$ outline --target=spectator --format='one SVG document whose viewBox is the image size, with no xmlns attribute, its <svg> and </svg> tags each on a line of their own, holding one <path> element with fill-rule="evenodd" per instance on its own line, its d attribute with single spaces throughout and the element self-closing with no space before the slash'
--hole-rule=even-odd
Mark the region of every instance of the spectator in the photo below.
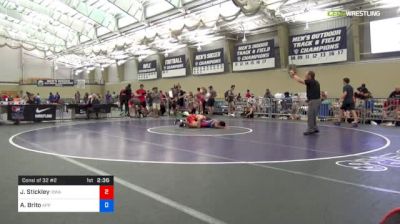
<svg viewBox="0 0 400 224">
<path fill-rule="evenodd" d="M 270 99 L 274 98 L 270 91 L 270 89 L 266 89 L 266 91 L 264 95 L 264 99 Z"/>
<path fill-rule="evenodd" d="M 235 88 L 235 85 L 231 85 L 231 88 L 225 92 L 224 96 L 226 101 L 227 101 L 228 105 L 228 115 L 230 116 L 234 116 L 235 104 L 234 106 L 235 97 L 236 97 L 234 92 Z"/>
<path fill-rule="evenodd" d="M 25 97 L 25 99 L 24 99 L 27 105 L 28 104 L 33 104 L 34 102 L 34 94 L 31 93 L 27 91 Z"/>
<path fill-rule="evenodd" d="M 161 106 L 161 97 L 157 87 L 153 87 L 153 91 L 151 95 L 152 97 L 152 108 L 154 117 L 159 117 L 159 113 Z"/>
<path fill-rule="evenodd" d="M 140 84 L 140 88 L 137 90 L 136 91 L 136 95 L 138 98 L 140 102 L 141 106 L 141 107 L 145 109 L 146 107 L 146 93 L 147 93 L 145 89 L 144 90 L 144 85 L 142 84 Z"/>
<path fill-rule="evenodd" d="M 153 107 L 153 101 L 152 94 L 149 89 L 148 91 L 147 89 L 146 95 L 146 99 L 147 109 L 149 113 L 152 113 L 153 109 L 152 111 Z"/>
<path fill-rule="evenodd" d="M 179 83 L 177 86 L 177 105 L 179 109 L 179 110 L 183 110 L 185 105 L 184 102 L 185 104 L 185 95 L 186 93 L 181 87 Z"/>
<path fill-rule="evenodd" d="M 213 115 L 214 111 L 215 99 L 217 97 L 217 93 L 216 92 L 213 88 L 213 86 L 209 86 L 209 90 L 207 94 L 205 95 L 208 96 L 207 104 L 208 108 L 208 115 Z"/>
<path fill-rule="evenodd" d="M 130 117 L 129 106 L 129 102 L 132 96 L 132 93 L 131 84 L 128 84 L 125 89 L 125 98 L 124 96 L 123 102 L 125 106 L 125 112 L 126 116 Z"/>
<path fill-rule="evenodd" d="M 254 105 L 256 104 L 256 100 L 254 96 L 254 94 L 251 94 L 249 98 L 247 98 L 247 106 Z"/>
<path fill-rule="evenodd" d="M 168 93 L 168 97 L 167 100 L 168 98 L 169 115 L 171 115 L 171 111 L 174 115 L 176 114 L 177 100 L 177 93 L 175 85 Z"/>
<path fill-rule="evenodd" d="M 86 92 L 84 95 L 83 99 L 83 103 L 86 104 L 90 103 L 89 102 L 89 94 Z"/>
<path fill-rule="evenodd" d="M 4 93 L 1 97 L 1 101 L 8 101 L 9 97 L 5 94 Z"/>
<path fill-rule="evenodd" d="M 249 89 L 248 88 L 245 94 L 245 98 L 247 99 L 251 98 L 251 94 L 252 95 Z"/>
<path fill-rule="evenodd" d="M 239 92 L 237 96 L 236 96 L 235 100 L 239 102 L 242 101 L 242 98 L 240 93 Z"/>
<path fill-rule="evenodd" d="M 57 91 L 54 97 L 54 103 L 59 103 L 59 102 L 61 98 L 59 93 Z"/>
<path fill-rule="evenodd" d="M 323 101 L 327 99 L 328 97 L 327 92 L 325 91 L 321 91 L 320 97 L 321 95 L 321 101 Z"/>
<path fill-rule="evenodd" d="M 248 104 L 246 108 L 245 107 L 244 116 L 246 118 L 254 118 L 254 114 L 256 110 L 256 108 L 255 101 L 254 101 L 250 100 L 252 97 L 251 97 L 247 100 L 249 100 L 251 101 L 248 101 Z"/>
<path fill-rule="evenodd" d="M 125 103 L 126 95 L 125 88 L 124 88 L 120 90 L 119 99 L 120 106 L 120 110 L 121 116 L 123 115 L 123 111 L 124 107 L 123 109 Z"/>
<path fill-rule="evenodd" d="M 194 114 L 196 113 L 196 109 L 197 105 L 196 106 L 195 98 L 192 91 L 191 90 L 187 96 L 188 110 L 191 113 L 189 114 Z"/>
<path fill-rule="evenodd" d="M 113 103 L 118 102 L 118 96 L 114 90 L 112 94 Z"/>
<path fill-rule="evenodd" d="M 372 98 L 372 95 L 368 89 L 367 89 L 365 84 L 362 84 L 361 86 L 357 88 L 357 90 L 354 94 L 355 98 L 361 99 L 362 100 L 370 98 Z"/>
<path fill-rule="evenodd" d="M 285 92 L 284 95 L 284 97 L 281 102 L 281 105 L 283 113 L 285 113 L 285 114 L 290 112 L 291 111 L 293 102 L 289 92 Z"/>
<path fill-rule="evenodd" d="M 49 94 L 49 95 L 48 99 L 49 103 L 54 103 L 55 101 L 55 97 L 51 91 Z"/>
<path fill-rule="evenodd" d="M 343 89 L 343 93 L 341 97 L 342 105 L 340 109 L 341 109 L 337 122 L 335 122 L 336 125 L 340 125 L 341 120 L 345 113 L 346 112 L 351 112 L 353 116 L 353 120 L 354 119 L 352 123 L 353 127 L 357 127 L 358 122 L 358 118 L 357 114 L 355 110 L 355 100 L 353 92 L 353 87 L 349 84 L 350 80 L 349 78 L 344 78 L 343 81 L 344 85 Z"/>
<path fill-rule="evenodd" d="M 80 103 L 80 97 L 81 99 L 80 93 L 81 92 L 77 91 L 74 96 L 75 103 L 78 104 Z"/>
<path fill-rule="evenodd" d="M 98 114 L 99 110 L 98 105 L 100 104 L 100 100 L 99 100 L 97 95 L 95 94 L 93 94 L 89 96 L 88 106 L 86 111 L 87 113 L 87 119 L 90 119 L 90 113 L 95 113 L 96 115 L 96 119 L 100 118 L 99 117 Z"/>
<path fill-rule="evenodd" d="M 389 98 L 394 99 L 400 99 L 400 87 L 396 87 L 394 91 L 390 93 Z"/>
<path fill-rule="evenodd" d="M 41 104 L 41 98 L 39 93 L 37 93 L 37 94 L 34 98 L 34 103 L 38 105 Z"/>
<path fill-rule="evenodd" d="M 298 94 L 294 94 L 294 95 L 291 100 L 292 100 L 292 103 L 290 113 L 290 117 L 288 117 L 292 120 L 299 120 L 301 118 L 299 114 L 298 114 L 300 107 L 300 96 Z"/>
<path fill-rule="evenodd" d="M 394 91 L 390 93 L 389 98 L 385 103 L 384 106 L 383 116 L 385 119 L 388 115 L 394 115 L 391 117 L 395 117 L 396 121 L 397 120 L 400 120 L 400 87 L 396 87 Z M 399 125 L 400 123 L 399 121 L 397 121 L 396 124 Z"/>
<path fill-rule="evenodd" d="M 160 115 L 163 116 L 165 114 L 166 110 L 166 104 L 167 100 L 166 96 L 163 92 L 162 90 L 159 91 L 160 97 Z"/>
<path fill-rule="evenodd" d="M 199 113 L 200 114 L 204 114 L 204 107 L 203 107 L 205 100 L 205 95 L 203 94 L 203 90 L 201 88 L 197 88 L 197 92 L 195 96 L 196 106 L 197 106 L 197 110 Z"/>
<path fill-rule="evenodd" d="M 111 91 L 107 91 L 105 97 L 105 103 L 107 104 L 111 104 L 113 101 L 112 96 L 110 92 Z"/>
<path fill-rule="evenodd" d="M 15 95 L 17 96 L 14 98 L 12 99 L 14 100 L 12 100 L 14 104 L 18 104 L 21 103 L 21 99 L 19 95 Z"/>
</svg>

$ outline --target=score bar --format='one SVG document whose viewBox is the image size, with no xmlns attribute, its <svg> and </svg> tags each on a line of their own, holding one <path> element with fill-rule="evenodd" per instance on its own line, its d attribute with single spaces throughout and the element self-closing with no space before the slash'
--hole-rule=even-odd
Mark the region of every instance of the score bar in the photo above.
<svg viewBox="0 0 400 224">
<path fill-rule="evenodd" d="M 114 212 L 114 183 L 113 176 L 18 176 L 18 212 L 91 212 L 110 213 Z"/>
</svg>

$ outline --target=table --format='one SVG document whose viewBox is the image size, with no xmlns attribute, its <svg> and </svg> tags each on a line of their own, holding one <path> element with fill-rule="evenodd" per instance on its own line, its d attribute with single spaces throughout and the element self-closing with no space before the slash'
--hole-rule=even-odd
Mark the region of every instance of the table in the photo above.
<svg viewBox="0 0 400 224">
<path fill-rule="evenodd" d="M 66 105 L 67 109 L 72 109 L 72 119 L 75 119 L 77 114 L 84 114 L 86 115 L 89 109 L 89 113 L 107 113 L 105 114 L 111 113 L 111 108 L 118 108 L 118 105 L 114 104 L 97 104 L 93 105 L 85 104 L 68 104 Z"/>
</svg>

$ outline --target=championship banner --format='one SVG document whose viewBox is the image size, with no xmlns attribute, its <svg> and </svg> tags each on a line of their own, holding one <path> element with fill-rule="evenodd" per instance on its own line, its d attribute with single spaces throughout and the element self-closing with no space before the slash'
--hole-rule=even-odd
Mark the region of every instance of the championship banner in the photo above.
<svg viewBox="0 0 400 224">
<path fill-rule="evenodd" d="M 37 80 L 37 86 L 40 87 L 64 87 L 69 86 L 67 87 L 74 86 L 74 80 L 72 79 L 48 79 L 46 80 Z"/>
<path fill-rule="evenodd" d="M 217 49 L 208 51 L 196 52 L 194 55 L 193 75 L 200 75 L 207 74 L 220 73 L 224 72 L 224 61 L 223 48 L 219 49 Z"/>
<path fill-rule="evenodd" d="M 152 61 L 141 62 L 139 63 L 138 74 L 138 80 L 146 80 L 157 79 L 157 64 L 156 60 L 154 60 Z"/>
<path fill-rule="evenodd" d="M 179 55 L 181 56 L 169 57 L 165 58 L 163 67 L 162 76 L 164 78 L 175 77 L 186 76 L 186 66 L 185 55 Z"/>
<path fill-rule="evenodd" d="M 345 61 L 347 60 L 347 48 L 346 31 L 346 27 L 341 27 L 339 28 L 310 33 L 292 36 L 290 36 L 289 45 L 289 64 L 303 65 L 318 64 Z"/>
<path fill-rule="evenodd" d="M 274 45 L 274 41 L 272 38 L 271 40 L 261 41 L 263 42 L 241 44 L 235 46 L 234 52 L 233 65 L 233 71 L 242 71 L 257 70 L 269 68 L 275 68 Z"/>
</svg>

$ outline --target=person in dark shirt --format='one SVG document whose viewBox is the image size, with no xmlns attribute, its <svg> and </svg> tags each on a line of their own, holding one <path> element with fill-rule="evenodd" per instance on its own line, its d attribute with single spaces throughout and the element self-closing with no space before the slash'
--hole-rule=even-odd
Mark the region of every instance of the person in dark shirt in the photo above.
<svg viewBox="0 0 400 224">
<path fill-rule="evenodd" d="M 217 97 L 217 93 L 216 92 L 213 88 L 213 86 L 209 86 L 209 90 L 207 94 L 208 94 L 207 107 L 208 105 L 208 113 L 209 115 L 213 115 L 214 111 L 215 99 Z"/>
<path fill-rule="evenodd" d="M 54 103 L 59 103 L 61 98 L 59 93 L 57 91 L 56 94 L 54 96 Z"/>
<path fill-rule="evenodd" d="M 368 89 L 366 88 L 366 84 L 363 83 L 360 87 L 358 87 L 356 92 L 354 94 L 355 97 L 359 99 L 367 99 L 372 97 L 372 95 Z"/>
<path fill-rule="evenodd" d="M 100 101 L 97 95 L 95 94 L 91 94 L 93 95 L 89 96 L 89 99 L 86 112 L 87 114 L 87 119 L 90 119 L 90 113 L 95 113 L 97 120 L 99 117 L 99 107 Z"/>
<path fill-rule="evenodd" d="M 384 115 L 382 116 L 387 117 L 388 112 L 389 113 L 395 113 L 396 120 L 396 126 L 400 126 L 400 87 L 398 87 L 392 92 L 391 92 L 387 100 L 384 105 Z"/>
<path fill-rule="evenodd" d="M 312 71 L 308 71 L 305 76 L 305 79 L 301 78 L 297 75 L 297 73 L 296 69 L 291 69 L 289 72 L 291 78 L 302 84 L 306 85 L 306 87 L 308 107 L 307 115 L 308 119 L 308 130 L 303 134 L 306 135 L 310 135 L 316 133 L 320 132 L 319 131 L 317 124 L 317 117 L 319 112 L 320 104 L 321 106 L 320 93 L 320 86 L 319 82 L 315 79 L 315 73 Z"/>
<path fill-rule="evenodd" d="M 274 98 L 270 90 L 271 89 L 266 89 L 266 91 L 264 95 L 264 99 L 270 99 Z"/>
<path fill-rule="evenodd" d="M 112 96 L 110 92 L 111 91 L 107 91 L 105 95 L 105 99 L 104 97 L 105 101 L 106 104 L 111 104 L 113 100 L 112 101 Z"/>
<path fill-rule="evenodd" d="M 400 87 L 396 87 L 398 88 L 394 88 L 396 89 L 392 92 L 391 93 L 389 96 L 389 98 L 394 99 L 400 99 Z"/>
<path fill-rule="evenodd" d="M 235 106 L 235 100 L 236 96 L 234 92 L 235 88 L 235 85 L 231 85 L 231 86 L 230 90 L 227 90 L 224 95 L 225 95 L 225 100 L 227 101 L 228 105 L 228 115 L 230 116 L 234 116 Z M 239 95 L 237 96 L 240 96 L 240 92 Z"/>
<path fill-rule="evenodd" d="M 353 127 L 357 127 L 358 123 L 358 116 L 355 110 L 355 100 L 353 87 L 348 83 L 350 83 L 350 79 L 348 78 L 344 78 L 343 81 L 344 84 L 343 89 L 343 93 L 340 99 L 342 102 L 341 110 L 337 122 L 335 122 L 336 125 L 340 125 L 345 112 L 351 112 L 353 116 L 353 120 L 354 119 L 352 123 Z"/>
<path fill-rule="evenodd" d="M 49 94 L 49 95 L 48 99 L 49 103 L 54 103 L 55 101 L 55 97 L 51 91 Z"/>
<path fill-rule="evenodd" d="M 86 104 L 88 103 L 89 99 L 89 93 L 86 92 L 84 95 L 83 99 L 83 103 Z"/>
<path fill-rule="evenodd" d="M 125 87 L 124 94 L 123 103 L 125 108 L 125 112 L 126 116 L 130 117 L 129 106 L 129 102 L 132 97 L 132 93 L 131 84 L 129 84 Z"/>
<path fill-rule="evenodd" d="M 183 90 L 182 89 L 180 85 L 178 83 L 177 88 L 177 105 L 179 108 L 179 110 L 183 110 L 185 105 L 185 98 L 186 92 Z"/>
<path fill-rule="evenodd" d="M 37 93 L 35 97 L 34 95 L 34 103 L 38 105 L 41 104 L 41 98 L 39 93 Z"/>
</svg>

